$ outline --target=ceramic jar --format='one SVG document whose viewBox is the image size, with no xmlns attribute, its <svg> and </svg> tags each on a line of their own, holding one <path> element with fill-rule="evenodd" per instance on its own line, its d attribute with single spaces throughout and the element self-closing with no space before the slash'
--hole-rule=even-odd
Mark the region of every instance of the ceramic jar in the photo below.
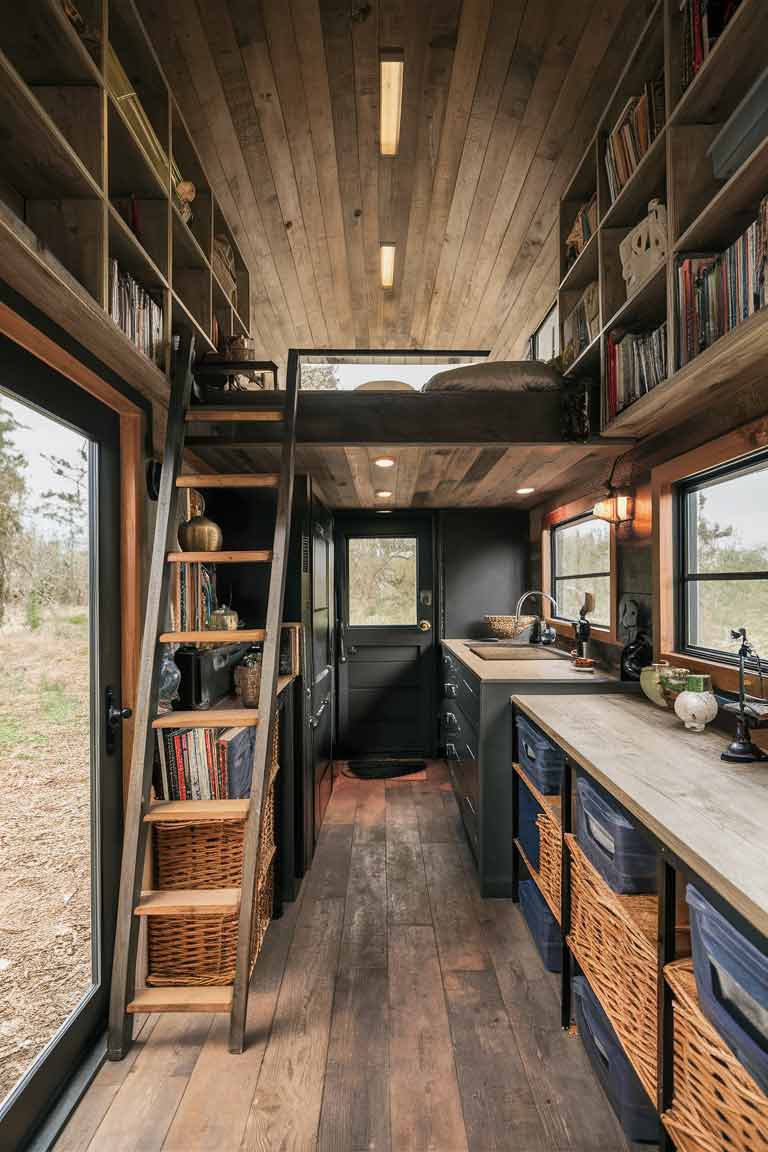
<svg viewBox="0 0 768 1152">
<path fill-rule="evenodd" d="M 661 676 L 669 667 L 669 661 L 660 661 L 642 669 L 640 676 L 641 687 L 646 697 L 659 707 L 666 708 L 667 704 L 661 685 Z"/>
<path fill-rule="evenodd" d="M 234 631 L 238 629 L 239 623 L 239 617 L 237 611 L 225 605 L 223 605 L 211 612 L 208 627 L 210 630 L 221 631 Z"/>
<path fill-rule="evenodd" d="M 707 724 L 714 720 L 718 711 L 718 704 L 712 689 L 711 677 L 707 675 L 688 675 L 686 689 L 677 696 L 674 705 L 675 713 L 684 723 L 686 729 L 698 732 L 703 732 Z"/>
<path fill-rule="evenodd" d="M 195 504 L 195 513 L 191 519 L 180 524 L 178 531 L 178 537 L 181 550 L 187 552 L 216 552 L 221 550 L 223 539 L 222 531 L 217 524 L 204 515 L 205 505 L 202 497 L 198 492 Z"/>
<path fill-rule="evenodd" d="M 690 673 L 690 669 L 670 666 L 661 672 L 660 681 L 661 689 L 668 707 L 673 708 L 678 695 L 686 689 L 688 677 Z"/>
</svg>

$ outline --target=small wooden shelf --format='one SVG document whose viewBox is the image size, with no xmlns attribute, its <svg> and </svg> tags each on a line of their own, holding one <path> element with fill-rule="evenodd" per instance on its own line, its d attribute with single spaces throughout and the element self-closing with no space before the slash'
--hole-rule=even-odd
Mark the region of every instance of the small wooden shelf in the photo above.
<svg viewBox="0 0 768 1152">
<path fill-rule="evenodd" d="M 172 201 L 171 205 L 173 246 L 173 261 L 174 269 L 195 269 L 210 272 L 210 261 L 190 227 L 183 220 L 176 204 Z"/>
<path fill-rule="evenodd" d="M 245 550 L 241 551 L 225 551 L 211 552 L 203 551 L 173 552 L 168 554 L 167 559 L 169 563 L 203 563 L 226 564 L 241 564 L 270 563 L 273 558 L 272 550 Z"/>
<path fill-rule="evenodd" d="M 586 288 L 589 284 L 598 279 L 598 233 L 596 230 L 590 237 L 583 250 L 565 274 L 559 288 L 560 292 L 573 292 Z"/>
<path fill-rule="evenodd" d="M 207 330 L 174 289 L 171 295 L 172 317 L 172 323 L 174 331 L 181 329 L 192 331 L 198 343 L 197 350 L 198 355 L 201 351 L 217 351 Z M 175 283 L 177 278 L 173 278 Z"/>
<path fill-rule="evenodd" d="M 768 192 L 768 136 L 726 183 L 722 184 L 700 213 L 682 233 L 674 245 L 674 252 L 709 250 L 718 252 L 725 248 L 742 234 L 757 217 L 760 201 Z"/>
<path fill-rule="evenodd" d="M 196 916 L 227 915 L 238 911 L 240 904 L 240 888 L 221 888 L 217 889 L 178 889 L 143 891 L 135 910 L 135 915 L 141 917 L 164 916 Z"/>
<path fill-rule="evenodd" d="M 265 629 L 240 629 L 238 630 L 209 630 L 179 631 L 163 633 L 159 639 L 159 643 L 177 643 L 186 644 L 209 643 L 251 643 L 265 640 Z"/>
<path fill-rule="evenodd" d="M 111 202 L 108 206 L 108 233 L 110 257 L 116 258 L 121 269 L 129 273 L 147 290 L 156 289 L 161 291 L 168 288 L 167 278 L 146 251 Z"/>
<path fill-rule="evenodd" d="M 117 100 L 109 93 L 108 100 L 109 163 L 108 188 L 110 197 L 135 196 L 164 199 L 169 196 L 169 183 L 165 183 L 149 156 L 134 135 Z"/>
<path fill-rule="evenodd" d="M 176 487 L 185 488 L 276 488 L 279 483 L 279 473 L 259 474 L 220 474 L 189 474 L 178 476 L 176 483 Z"/>
<path fill-rule="evenodd" d="M 214 423 L 279 422 L 285 419 L 283 409 L 236 408 L 217 408 L 205 406 L 191 408 L 187 411 L 186 418 L 188 423 Z"/>
<path fill-rule="evenodd" d="M 129 1003 L 126 1010 L 130 1014 L 181 1013 L 230 1013 L 233 995 L 233 986 L 187 986 L 147 987 L 137 992 Z"/>
<path fill-rule="evenodd" d="M 3 43 L 5 52 L 27 84 L 54 85 L 70 85 L 101 84 L 101 78 L 96 64 L 59 3 L 44 3 L 37 1 L 16 8 L 3 25 Z"/>
<path fill-rule="evenodd" d="M 578 356 L 564 373 L 564 378 L 571 379 L 586 375 L 599 374 L 600 366 L 600 351 L 601 337 L 599 333 L 584 350 Z"/>
<path fill-rule="evenodd" d="M 608 320 L 604 328 L 606 334 L 616 328 L 632 330 L 644 330 L 657 327 L 666 320 L 666 302 L 667 268 L 666 261 L 662 261 L 646 278 Z"/>
<path fill-rule="evenodd" d="M 522 768 L 518 763 L 513 762 L 513 769 L 518 776 L 521 782 L 533 796 L 542 808 L 549 811 L 559 825 L 561 823 L 562 803 L 560 795 L 551 795 L 543 794 L 533 783 Z"/>
<path fill-rule="evenodd" d="M 154 800 L 144 818 L 144 823 L 164 823 L 197 821 L 201 822 L 214 821 L 241 821 L 246 818 L 250 803 L 248 799 L 223 799 L 210 801 L 198 800 L 176 801 Z"/>
</svg>

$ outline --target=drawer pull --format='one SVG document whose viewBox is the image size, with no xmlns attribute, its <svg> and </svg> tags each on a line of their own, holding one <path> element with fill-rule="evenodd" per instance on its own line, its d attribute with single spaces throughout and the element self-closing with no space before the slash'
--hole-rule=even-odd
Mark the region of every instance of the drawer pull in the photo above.
<svg viewBox="0 0 768 1152">
<path fill-rule="evenodd" d="M 457 698 L 458 692 L 457 685 L 452 683 L 447 683 L 444 689 L 446 698 Z"/>
</svg>

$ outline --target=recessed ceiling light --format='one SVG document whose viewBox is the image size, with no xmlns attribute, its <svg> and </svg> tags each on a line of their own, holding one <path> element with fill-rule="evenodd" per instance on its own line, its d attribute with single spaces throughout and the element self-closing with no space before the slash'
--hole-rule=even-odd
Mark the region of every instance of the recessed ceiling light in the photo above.
<svg viewBox="0 0 768 1152">
<path fill-rule="evenodd" d="M 382 54 L 380 61 L 380 151 L 383 156 L 396 156 L 399 150 L 404 74 L 404 61 L 402 52 L 387 51 Z"/>
<path fill-rule="evenodd" d="M 395 462 L 394 458 L 386 456 L 383 456 L 374 460 L 375 465 L 381 468 L 390 468 L 394 466 Z"/>
<path fill-rule="evenodd" d="M 395 256 L 395 244 L 380 244 L 381 280 L 381 286 L 385 289 L 392 289 L 394 282 Z"/>
<path fill-rule="evenodd" d="M 379 490 L 375 492 L 376 498 L 388 498 L 393 495 L 392 491 L 388 490 Z"/>
<path fill-rule="evenodd" d="M 517 495 L 527 495 L 532 493 L 536 490 L 532 487 L 521 487 L 516 490 Z"/>
<path fill-rule="evenodd" d="M 393 510 L 391 509 L 378 509 L 376 510 L 377 514 L 391 514 Z"/>
</svg>

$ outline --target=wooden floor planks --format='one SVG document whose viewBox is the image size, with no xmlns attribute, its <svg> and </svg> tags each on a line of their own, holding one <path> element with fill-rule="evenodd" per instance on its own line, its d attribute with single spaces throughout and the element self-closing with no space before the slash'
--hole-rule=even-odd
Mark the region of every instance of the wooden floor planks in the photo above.
<svg viewBox="0 0 768 1152">
<path fill-rule="evenodd" d="M 58 1143 L 56 1152 L 120 1152 L 124 1150 L 296 1152 L 627 1152 L 627 1146 L 578 1040 L 560 1030 L 556 978 L 546 974 L 518 909 L 511 902 L 482 900 L 443 764 L 431 764 L 418 779 L 387 782 L 339 780 L 299 899 L 271 926 L 252 981 L 246 1054 L 234 1057 L 227 1050 L 227 1020 L 205 1016 L 150 1017 L 125 1062 L 103 1066 Z"/>
</svg>

